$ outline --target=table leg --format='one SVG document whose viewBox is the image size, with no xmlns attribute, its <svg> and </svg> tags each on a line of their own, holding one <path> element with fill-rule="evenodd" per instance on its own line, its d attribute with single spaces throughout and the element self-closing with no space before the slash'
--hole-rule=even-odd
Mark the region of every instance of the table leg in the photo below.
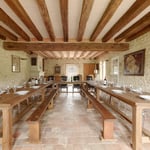
<svg viewBox="0 0 150 150">
<path fill-rule="evenodd" d="M 11 150 L 12 148 L 12 109 L 10 108 L 4 108 L 2 113 L 4 114 L 2 114 L 3 120 L 3 127 L 2 131 L 3 130 L 2 145 L 2 149 L 5 150 Z"/>
<path fill-rule="evenodd" d="M 132 142 L 133 150 L 142 150 L 142 108 L 137 106 L 133 106 L 135 107 L 132 107 Z"/>
<path fill-rule="evenodd" d="M 42 98 L 41 102 L 42 101 L 43 102 L 45 98 L 45 95 L 46 89 L 44 89 L 41 91 L 42 93 L 41 92 Z"/>
<path fill-rule="evenodd" d="M 98 102 L 100 99 L 100 91 L 97 87 L 96 90 L 96 98 Z"/>
</svg>

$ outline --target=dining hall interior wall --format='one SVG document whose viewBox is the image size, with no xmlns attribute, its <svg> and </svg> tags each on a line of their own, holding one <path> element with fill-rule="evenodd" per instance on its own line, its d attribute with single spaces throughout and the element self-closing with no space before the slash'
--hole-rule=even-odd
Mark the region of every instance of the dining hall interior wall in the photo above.
<svg viewBox="0 0 150 150">
<path fill-rule="evenodd" d="M 97 60 L 89 59 L 46 59 L 45 62 L 44 71 L 45 69 L 44 73 L 45 71 L 45 76 L 54 75 L 55 75 L 54 69 L 56 65 L 60 66 L 61 70 L 60 76 L 61 75 L 66 75 L 66 64 L 78 64 L 79 68 L 79 74 L 81 74 L 83 78 L 83 67 L 84 63 L 97 63 Z"/>
<path fill-rule="evenodd" d="M 25 81 L 29 79 L 30 75 L 30 60 L 28 54 L 22 51 L 10 51 L 4 50 L 2 45 L 4 41 L 0 40 L 0 88 L 2 87 L 4 88 L 9 84 L 9 86 L 11 86 L 10 84 L 13 84 L 10 82 L 14 82 L 14 84 L 18 85 L 23 83 Z M 12 55 L 19 56 L 21 58 L 28 58 L 24 60 L 20 60 L 20 72 L 12 72 L 12 62 L 11 57 Z"/>
<path fill-rule="evenodd" d="M 120 52 L 113 52 L 106 54 L 102 59 L 101 57 L 100 61 L 108 60 L 106 62 L 106 75 L 108 80 L 113 81 L 114 79 L 114 75 L 111 74 L 111 61 L 114 57 L 118 56 L 119 60 L 119 76 L 118 74 L 119 83 L 117 84 L 126 85 L 131 85 L 135 88 L 137 88 L 141 87 L 143 91 L 145 91 L 150 92 L 150 32 L 147 33 L 134 40 L 129 43 L 129 49 L 128 51 Z M 130 75 L 124 75 L 124 55 L 141 50 L 144 49 L 145 49 L 145 55 L 144 72 L 144 76 Z"/>
</svg>

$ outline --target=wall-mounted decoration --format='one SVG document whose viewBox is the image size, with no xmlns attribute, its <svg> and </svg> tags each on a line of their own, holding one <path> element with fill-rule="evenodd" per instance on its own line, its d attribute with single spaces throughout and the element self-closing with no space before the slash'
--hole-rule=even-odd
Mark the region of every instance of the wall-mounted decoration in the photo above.
<svg viewBox="0 0 150 150">
<path fill-rule="evenodd" d="M 111 61 L 111 74 L 114 75 L 119 75 L 119 57 L 114 57 L 116 58 L 112 58 Z"/>
<path fill-rule="evenodd" d="M 124 75 L 134 75 L 143 76 L 144 74 L 144 70 L 145 54 L 145 49 L 138 51 L 128 54 L 124 56 Z"/>
<path fill-rule="evenodd" d="M 37 58 L 35 57 L 31 57 L 31 66 L 36 66 L 37 64 Z"/>
<path fill-rule="evenodd" d="M 55 67 L 54 73 L 55 71 L 55 74 L 60 74 L 61 72 L 61 67 L 57 65 Z"/>
<path fill-rule="evenodd" d="M 18 56 L 12 55 L 12 72 L 20 72 L 20 57 Z"/>
</svg>

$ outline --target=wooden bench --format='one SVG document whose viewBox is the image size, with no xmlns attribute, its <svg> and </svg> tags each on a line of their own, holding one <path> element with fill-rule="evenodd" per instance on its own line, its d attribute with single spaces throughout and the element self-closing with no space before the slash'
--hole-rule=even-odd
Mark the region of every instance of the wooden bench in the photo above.
<svg viewBox="0 0 150 150">
<path fill-rule="evenodd" d="M 28 121 L 29 129 L 29 141 L 33 143 L 38 143 L 40 140 L 40 120 L 47 108 L 49 108 L 47 109 L 53 108 L 54 99 L 57 93 L 57 89 L 52 89 L 52 91 L 50 93 L 45 99 L 37 108 L 30 116 L 27 120 Z"/>
<path fill-rule="evenodd" d="M 103 121 L 103 135 L 102 139 L 107 140 L 113 140 L 114 138 L 113 139 L 114 126 L 114 122 L 116 118 L 115 118 L 113 114 L 112 116 L 112 113 L 108 110 L 99 102 L 97 100 L 94 96 L 89 93 L 87 89 L 82 88 L 82 95 L 84 95 L 88 100 L 88 108 L 92 108 L 94 106 L 95 109 L 101 114 Z"/>
</svg>

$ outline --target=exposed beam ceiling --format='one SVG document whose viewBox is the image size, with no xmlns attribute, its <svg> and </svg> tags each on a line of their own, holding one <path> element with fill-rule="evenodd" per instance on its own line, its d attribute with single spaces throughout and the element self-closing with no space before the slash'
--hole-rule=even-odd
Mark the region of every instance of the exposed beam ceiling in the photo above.
<svg viewBox="0 0 150 150">
<path fill-rule="evenodd" d="M 16 36 L 12 33 L 4 28 L 0 25 L 0 32 L 3 36 L 7 37 L 12 40 L 15 41 L 19 40 L 18 39 L 17 36 Z"/>
<path fill-rule="evenodd" d="M 129 28 L 123 32 L 115 38 L 115 41 L 118 42 L 122 41 L 122 40 L 127 38 L 135 34 L 135 33 L 139 33 L 138 32 L 143 30 L 145 27 L 149 26 L 150 22 L 150 12 L 147 14 L 141 19 Z"/>
<path fill-rule="evenodd" d="M 148 26 L 143 29 L 143 30 L 136 33 L 127 38 L 126 39 L 127 42 L 133 40 L 142 35 L 148 32 L 150 32 L 150 25 L 148 25 Z"/>
<path fill-rule="evenodd" d="M 77 41 L 81 41 L 83 37 L 84 32 L 86 27 L 86 24 L 90 14 L 93 4 L 94 0 L 83 0 L 83 3 L 81 15 L 80 19 L 78 32 Z"/>
<path fill-rule="evenodd" d="M 10 0 L 12 1 L 8 0 L 5 0 L 5 1 L 11 8 L 16 14 L 23 22 L 33 34 L 39 41 L 42 41 L 43 39 L 41 35 L 36 27 L 26 12 L 18 0 Z"/>
<path fill-rule="evenodd" d="M 14 21 L 0 8 L 0 20 L 13 30 L 25 40 L 28 41 L 30 41 L 30 37 L 24 32 L 22 28 L 20 28 L 18 24 Z"/>
<path fill-rule="evenodd" d="M 67 58 L 84 58 L 93 59 L 98 58 L 103 56 L 103 54 L 109 51 L 120 51 L 128 50 L 128 42 L 150 31 L 150 20 L 149 16 L 150 10 L 150 0 L 0 0 L 0 39 L 5 40 L 3 43 L 5 48 L 12 50 L 21 50 L 32 53 L 38 54 L 43 57 L 52 59 L 55 58 L 60 59 Z"/>
<path fill-rule="evenodd" d="M 135 2 L 129 9 L 118 21 L 107 33 L 102 39 L 103 42 L 107 42 L 111 37 L 114 37 L 112 36 L 116 34 L 116 32 L 117 32 L 126 25 L 133 19 L 139 15 L 146 7 L 150 6 L 150 0 L 136 0 Z"/>
<path fill-rule="evenodd" d="M 38 3 L 39 9 L 41 14 L 45 25 L 48 33 L 51 40 L 51 41 L 55 41 L 55 36 L 51 21 L 48 11 L 45 1 L 46 0 L 37 0 L 37 5 Z"/>
<path fill-rule="evenodd" d="M 0 34 L 0 39 L 2 40 L 6 40 L 6 37 Z"/>
<path fill-rule="evenodd" d="M 99 21 L 90 38 L 90 41 L 94 41 L 96 38 L 100 33 L 111 18 L 114 14 L 117 9 L 122 1 L 123 0 L 114 0 L 110 1 L 110 2 L 102 17 Z"/>
</svg>

